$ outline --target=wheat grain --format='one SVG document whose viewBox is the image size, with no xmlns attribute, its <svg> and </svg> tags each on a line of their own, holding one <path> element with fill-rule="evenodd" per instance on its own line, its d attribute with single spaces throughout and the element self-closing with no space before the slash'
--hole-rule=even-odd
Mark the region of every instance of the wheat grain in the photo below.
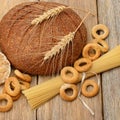
<svg viewBox="0 0 120 120">
<path fill-rule="evenodd" d="M 36 25 L 43 22 L 44 20 L 48 20 L 48 19 L 53 17 L 61 13 L 66 7 L 64 6 L 60 6 L 53 8 L 43 13 L 43 14 L 36 18 L 32 20 L 31 24 L 33 25 L 36 24 Z"/>
<path fill-rule="evenodd" d="M 74 39 L 75 33 L 76 32 L 70 32 L 69 34 L 64 36 L 60 41 L 60 43 L 59 41 L 57 45 L 56 45 L 49 51 L 45 54 L 44 60 L 46 60 L 54 56 L 60 52 L 60 50 L 63 50 L 66 46 L 67 45 L 71 42 L 69 41 L 72 41 Z"/>
</svg>

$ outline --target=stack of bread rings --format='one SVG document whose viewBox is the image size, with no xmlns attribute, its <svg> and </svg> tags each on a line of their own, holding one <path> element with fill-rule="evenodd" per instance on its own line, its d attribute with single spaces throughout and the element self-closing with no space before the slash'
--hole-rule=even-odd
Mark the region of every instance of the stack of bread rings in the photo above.
<svg viewBox="0 0 120 120">
<path fill-rule="evenodd" d="M 101 55 L 109 50 L 109 46 L 108 45 L 105 41 L 105 39 L 109 34 L 109 30 L 106 26 L 102 24 L 98 24 L 92 28 L 92 33 L 93 40 L 89 43 L 83 48 L 82 55 L 83 57 L 74 62 L 74 67 L 68 66 L 63 68 L 61 71 L 60 75 L 62 79 L 65 83 L 65 84 L 61 86 L 60 91 L 60 95 L 62 99 L 68 101 L 72 101 L 77 98 L 78 94 L 78 89 L 76 83 L 80 82 L 81 75 L 83 75 L 80 73 L 87 72 L 92 66 L 92 61 L 93 61 L 99 58 L 100 56 Z M 86 96 L 87 97 L 93 97 L 97 95 L 99 91 L 99 86 L 95 80 L 86 80 L 82 83 L 81 87 L 81 91 L 82 95 Z M 69 95 L 65 92 L 69 89 L 73 90 L 72 95 Z M 92 90 L 88 91 L 87 87 L 92 86 L 93 88 Z M 102 34 L 100 33 L 101 31 L 103 32 Z"/>
<path fill-rule="evenodd" d="M 6 105 L 0 105 L 0 112 L 6 112 L 10 110 L 13 106 L 13 101 L 15 101 L 19 99 L 21 95 L 21 91 L 24 90 L 28 89 L 30 87 L 30 83 L 32 79 L 30 75 L 22 73 L 18 70 L 15 70 L 14 72 L 15 76 L 11 77 L 10 77 L 7 79 L 6 79 L 3 89 L 2 93 L 0 95 L 0 100 L 5 100 L 7 101 Z"/>
</svg>

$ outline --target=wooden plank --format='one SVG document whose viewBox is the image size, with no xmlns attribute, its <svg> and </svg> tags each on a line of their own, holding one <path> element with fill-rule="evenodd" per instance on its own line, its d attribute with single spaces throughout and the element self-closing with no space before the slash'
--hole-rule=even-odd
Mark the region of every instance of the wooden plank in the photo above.
<svg viewBox="0 0 120 120">
<path fill-rule="evenodd" d="M 102 84 L 103 96 L 104 120 L 119 120 L 120 118 L 120 91 L 119 93 L 120 85 L 120 68 L 116 68 L 116 69 L 109 71 L 103 74 L 102 75 Z M 118 0 L 98 0 L 98 15 L 99 23 L 101 23 L 105 24 L 109 27 L 110 31 L 110 34 L 108 40 L 107 38 L 107 42 L 109 43 L 110 48 L 114 48 L 116 45 L 120 44 L 120 1 Z"/>
<path fill-rule="evenodd" d="M 37 119 L 40 120 L 102 120 L 102 111 L 101 94 L 101 90 L 99 94 L 99 95 L 91 99 L 88 99 L 84 97 L 83 98 L 87 103 L 93 110 L 95 112 L 95 116 L 92 116 L 88 111 L 82 104 L 78 99 L 72 102 L 66 102 L 61 99 L 59 95 L 54 98 L 48 102 L 39 107 L 39 109 L 37 111 Z M 80 8 L 84 10 L 89 10 L 93 13 L 95 14 L 97 13 L 96 6 L 96 0 L 91 0 L 93 1 L 87 0 L 52 0 L 43 0 L 45 1 L 49 1 L 62 3 L 72 7 L 73 8 Z M 91 29 L 96 23 L 97 25 L 97 17 L 89 16 L 85 23 L 88 31 L 88 41 L 92 40 L 91 39 L 91 34 L 90 36 Z M 81 17 L 82 19 L 84 15 L 85 17 L 85 13 L 82 12 L 78 10 L 74 9 Z M 39 83 L 44 82 L 46 78 L 39 77 Z"/>
<path fill-rule="evenodd" d="M 27 102 L 27 101 L 23 95 L 22 95 L 19 100 L 18 100 L 14 102 L 12 110 L 8 111 L 10 112 L 2 113 L 0 111 L 0 120 L 17 120 L 15 119 L 20 120 L 36 120 L 36 111 L 32 111 L 30 107 Z M 36 1 L 34 0 L 1 0 L 0 9 L 0 20 L 4 15 L 4 14 L 8 12 L 11 8 L 18 4 L 23 3 L 21 2 Z M 36 77 L 33 77 L 32 86 L 35 85 L 37 80 Z"/>
<path fill-rule="evenodd" d="M 1 0 L 0 3 L 1 3 L 0 6 L 0 20 L 5 14 L 6 13 L 13 7 L 18 4 L 25 2 L 32 1 L 30 2 L 34 1 L 38 1 L 36 0 L 16 0 L 18 1 L 14 0 Z"/>
</svg>

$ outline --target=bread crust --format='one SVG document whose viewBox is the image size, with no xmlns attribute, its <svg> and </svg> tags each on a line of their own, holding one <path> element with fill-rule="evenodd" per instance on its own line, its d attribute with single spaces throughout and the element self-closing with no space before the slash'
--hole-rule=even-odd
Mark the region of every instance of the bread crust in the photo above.
<svg viewBox="0 0 120 120">
<path fill-rule="evenodd" d="M 86 43 L 87 37 L 87 31 L 85 25 L 83 24 L 77 32 L 74 39 L 70 44 L 66 46 L 66 48 L 54 57 L 45 61 L 43 65 L 42 62 L 43 64 L 44 53 L 50 50 L 55 45 L 56 45 L 59 40 L 59 39 L 52 38 L 51 36 L 55 37 L 59 36 L 63 36 L 69 34 L 69 32 L 73 32 L 77 27 L 80 24 L 81 20 L 79 16 L 71 9 L 66 9 L 61 13 L 55 17 L 48 20 L 46 20 L 40 24 L 39 23 L 36 27 L 35 25 L 31 25 L 31 21 L 38 15 L 42 14 L 46 11 L 61 4 L 50 2 L 30 2 L 26 3 L 23 3 L 12 8 L 3 18 L 0 23 L 0 47 L 1 49 L 5 54 L 11 63 L 15 68 L 27 73 L 34 75 L 49 75 L 57 73 L 65 66 L 72 65 L 76 59 L 78 59 L 81 54 L 81 51 L 83 47 Z"/>
</svg>

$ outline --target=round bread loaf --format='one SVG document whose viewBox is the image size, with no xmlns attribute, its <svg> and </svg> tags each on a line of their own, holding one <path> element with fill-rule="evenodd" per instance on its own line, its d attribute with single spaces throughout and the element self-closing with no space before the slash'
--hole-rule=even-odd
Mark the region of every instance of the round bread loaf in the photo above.
<svg viewBox="0 0 120 120">
<path fill-rule="evenodd" d="M 49 20 L 45 20 L 37 25 L 33 25 L 31 24 L 32 20 L 41 15 L 48 10 L 61 5 L 61 4 L 50 2 L 27 2 L 29 3 L 24 3 L 16 6 L 9 11 L 3 18 L 0 23 L 0 47 L 11 63 L 14 67 L 22 71 L 23 72 L 28 73 L 34 75 L 50 75 L 58 73 L 65 66 L 72 65 L 75 61 L 77 59 L 80 57 L 82 48 L 86 43 L 87 37 L 87 33 L 86 28 L 84 24 L 79 28 L 75 35 L 74 39 L 68 44 L 67 44 L 65 48 L 58 53 L 52 57 L 46 60 L 44 60 L 44 58 L 45 54 L 49 51 L 56 45 L 57 45 L 61 38 L 66 35 L 73 31 L 77 28 L 81 21 L 80 17 L 75 13 L 72 9 L 68 8 L 61 12 L 60 14 L 48 19 Z"/>
</svg>

